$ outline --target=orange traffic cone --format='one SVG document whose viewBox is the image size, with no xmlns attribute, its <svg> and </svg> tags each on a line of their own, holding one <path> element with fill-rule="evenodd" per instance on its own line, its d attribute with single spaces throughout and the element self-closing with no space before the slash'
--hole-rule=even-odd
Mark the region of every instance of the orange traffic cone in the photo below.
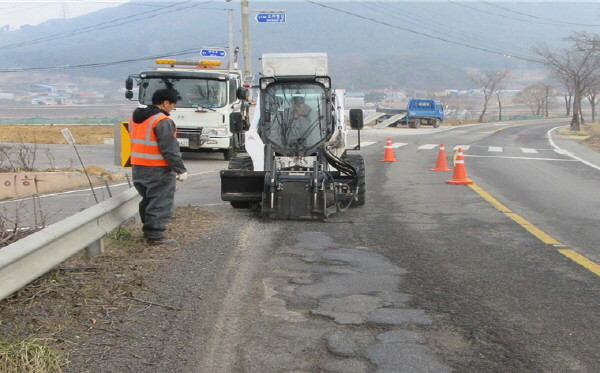
<svg viewBox="0 0 600 373">
<path fill-rule="evenodd" d="M 456 162 L 454 170 L 453 177 L 451 180 L 447 180 L 446 183 L 455 185 L 472 184 L 474 183 L 467 176 L 462 149 L 463 148 L 459 148 L 457 154 Z"/>
<path fill-rule="evenodd" d="M 387 138 L 387 142 L 385 146 L 384 147 L 384 158 L 379 161 L 384 162 L 393 162 L 397 161 L 394 154 L 392 147 L 392 143 L 391 138 Z"/>
<path fill-rule="evenodd" d="M 444 144 L 440 144 L 440 149 L 438 153 L 438 156 L 435 168 L 431 169 L 431 171 L 450 171 L 451 169 L 447 167 L 445 151 Z"/>
</svg>

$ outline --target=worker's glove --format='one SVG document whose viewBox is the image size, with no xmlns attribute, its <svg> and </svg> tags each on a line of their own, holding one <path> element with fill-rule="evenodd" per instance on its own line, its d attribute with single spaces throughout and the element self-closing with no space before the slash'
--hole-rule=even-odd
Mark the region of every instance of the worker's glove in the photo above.
<svg viewBox="0 0 600 373">
<path fill-rule="evenodd" d="M 177 180 L 182 182 L 185 181 L 188 177 L 188 173 L 186 172 L 182 172 L 184 173 L 177 174 L 176 179 Z"/>
</svg>

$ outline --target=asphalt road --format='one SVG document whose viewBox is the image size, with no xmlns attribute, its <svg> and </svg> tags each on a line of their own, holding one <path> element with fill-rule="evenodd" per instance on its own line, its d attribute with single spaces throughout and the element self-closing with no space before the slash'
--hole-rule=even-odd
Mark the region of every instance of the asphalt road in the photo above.
<svg viewBox="0 0 600 373">
<path fill-rule="evenodd" d="M 558 250 L 571 250 L 598 264 L 598 200 L 593 194 L 600 186 L 598 155 L 566 140 L 552 140 L 591 162 L 586 165 L 569 154 L 556 153 L 546 134 L 560 123 L 518 122 L 433 129 L 392 128 L 363 131 L 361 140 L 367 167 L 367 205 L 333 215 L 324 222 L 298 221 L 262 221 L 249 211 L 236 210 L 219 200 L 218 169 L 226 167 L 225 161 L 200 155 L 187 160 L 193 176 L 178 187 L 177 204 L 201 205 L 220 219 L 202 241 L 182 248 L 179 257 L 156 274 L 160 281 L 153 285 L 160 303 L 172 305 L 173 309 L 154 307 L 142 315 L 141 322 L 128 327 L 129 336 L 90 371 L 151 372 L 274 372 L 388 373 L 393 372 L 600 372 L 599 275 Z M 469 186 L 445 184 L 453 172 L 432 172 L 441 142 L 450 154 L 457 145 L 465 148 L 467 173 L 482 190 L 502 204 L 500 209 Z M 397 162 L 380 162 L 386 138 L 391 136 Z M 533 235 L 531 225 L 546 234 Z M 523 219 L 532 224 L 524 229 Z M 143 357 L 143 364 L 131 356 Z M 553 237 L 553 244 L 542 241 Z"/>
</svg>

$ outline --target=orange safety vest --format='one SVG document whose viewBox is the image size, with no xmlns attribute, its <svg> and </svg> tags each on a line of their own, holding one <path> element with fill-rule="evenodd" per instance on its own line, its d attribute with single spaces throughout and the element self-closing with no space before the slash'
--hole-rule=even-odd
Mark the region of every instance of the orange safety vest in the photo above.
<svg viewBox="0 0 600 373">
<path fill-rule="evenodd" d="M 154 129 L 159 122 L 169 117 L 161 112 L 150 117 L 141 123 L 134 123 L 132 118 L 128 125 L 131 141 L 131 164 L 133 165 L 165 167 L 169 165 L 160 151 Z"/>
</svg>

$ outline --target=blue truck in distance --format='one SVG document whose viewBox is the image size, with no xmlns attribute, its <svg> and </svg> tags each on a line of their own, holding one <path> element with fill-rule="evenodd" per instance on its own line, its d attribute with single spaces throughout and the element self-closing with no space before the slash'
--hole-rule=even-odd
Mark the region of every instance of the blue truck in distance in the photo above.
<svg viewBox="0 0 600 373">
<path fill-rule="evenodd" d="M 406 109 L 395 109 L 377 108 L 376 111 L 386 113 L 385 115 L 378 119 L 379 123 L 396 115 L 405 115 L 396 122 L 391 125 L 395 127 L 398 123 L 403 124 L 407 124 L 411 128 L 417 128 L 422 124 L 427 124 L 431 125 L 435 128 L 439 127 L 441 122 L 445 119 L 445 116 L 443 106 L 441 102 L 437 100 L 414 98 L 409 100 Z"/>
</svg>

